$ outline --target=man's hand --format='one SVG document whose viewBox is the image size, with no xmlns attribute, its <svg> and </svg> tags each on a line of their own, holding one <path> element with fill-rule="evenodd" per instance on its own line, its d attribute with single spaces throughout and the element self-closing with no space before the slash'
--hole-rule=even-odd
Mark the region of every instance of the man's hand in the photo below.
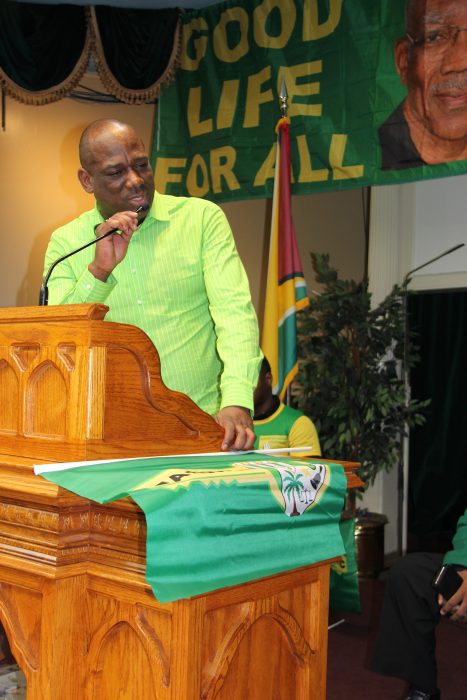
<svg viewBox="0 0 467 700">
<path fill-rule="evenodd" d="M 220 410 L 216 417 L 216 422 L 225 429 L 224 439 L 222 443 L 221 449 L 225 451 L 232 450 L 252 450 L 255 440 L 252 418 L 248 409 L 238 406 L 227 406 Z"/>
<path fill-rule="evenodd" d="M 457 571 L 464 581 L 454 595 L 447 601 L 444 598 L 440 593 L 438 596 L 438 603 L 441 607 L 440 614 L 444 616 L 449 615 L 451 620 L 461 622 L 467 622 L 467 569 Z"/>
<path fill-rule="evenodd" d="M 96 228 L 96 236 L 103 235 L 112 229 L 119 229 L 122 233 L 116 233 L 109 236 L 96 244 L 96 253 L 93 261 L 88 267 L 89 271 L 98 279 L 105 282 L 113 270 L 125 257 L 131 238 L 138 225 L 138 214 L 132 211 L 116 212 Z"/>
</svg>

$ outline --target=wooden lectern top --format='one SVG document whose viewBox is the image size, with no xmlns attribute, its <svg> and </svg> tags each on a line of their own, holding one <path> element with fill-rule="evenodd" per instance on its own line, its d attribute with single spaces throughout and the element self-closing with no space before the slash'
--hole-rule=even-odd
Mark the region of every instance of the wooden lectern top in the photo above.
<svg viewBox="0 0 467 700">
<path fill-rule="evenodd" d="M 109 307 L 97 304 L 47 306 L 0 310 L 0 453 L 19 455 L 47 461 L 70 461 L 159 454 L 175 454 L 219 451 L 223 432 L 214 420 L 185 395 L 168 389 L 161 379 L 158 353 L 146 334 L 134 326 L 102 321 Z"/>
</svg>

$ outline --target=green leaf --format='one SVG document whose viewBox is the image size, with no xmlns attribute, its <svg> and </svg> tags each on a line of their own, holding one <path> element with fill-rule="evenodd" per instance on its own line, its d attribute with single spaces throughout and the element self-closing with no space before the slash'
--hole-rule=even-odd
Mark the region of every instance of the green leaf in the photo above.
<svg viewBox="0 0 467 700">
<path fill-rule="evenodd" d="M 325 458 L 361 461 L 362 479 L 371 485 L 379 471 L 392 469 L 398 460 L 401 436 L 412 426 L 422 425 L 431 399 L 416 402 L 407 397 L 404 383 L 400 376 L 400 361 L 404 353 L 404 315 L 403 292 L 397 285 L 381 303 L 372 308 L 366 281 L 342 280 L 330 265 L 328 254 L 311 253 L 317 281 L 321 286 L 321 294 L 313 299 L 309 307 L 298 314 L 299 350 L 300 354 L 299 371 L 293 387 L 294 400 L 297 406 L 315 421 Z M 413 336 L 409 334 L 407 350 L 407 365 L 412 368 L 420 359 Z"/>
</svg>

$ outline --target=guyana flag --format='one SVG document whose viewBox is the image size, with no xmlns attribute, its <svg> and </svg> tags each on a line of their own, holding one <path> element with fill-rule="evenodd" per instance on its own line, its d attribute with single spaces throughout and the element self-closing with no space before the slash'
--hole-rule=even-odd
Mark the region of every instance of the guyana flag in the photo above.
<svg viewBox="0 0 467 700">
<path fill-rule="evenodd" d="M 290 185 L 290 137 L 289 130 L 290 120 L 286 117 L 282 117 L 277 124 L 276 130 L 278 135 L 276 157 L 270 243 L 264 315 L 262 333 L 262 349 L 271 366 L 273 378 L 273 392 L 283 399 L 288 386 L 298 371 L 297 351 L 296 311 L 305 308 L 309 303 L 292 217 Z"/>
<path fill-rule="evenodd" d="M 340 556 L 344 549 L 339 523 L 346 487 L 346 477 L 340 465 L 251 453 L 224 453 L 215 456 L 208 455 L 142 458 L 104 462 L 88 462 L 35 466 L 35 473 L 83 497 L 103 504 L 129 495 L 145 513 L 147 529 L 146 556 L 146 578 L 159 602 L 167 602 L 246 582 Z"/>
</svg>

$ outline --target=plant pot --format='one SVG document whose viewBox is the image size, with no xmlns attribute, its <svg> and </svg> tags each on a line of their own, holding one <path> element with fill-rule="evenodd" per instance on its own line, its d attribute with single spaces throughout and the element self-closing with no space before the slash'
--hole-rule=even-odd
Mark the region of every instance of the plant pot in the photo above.
<svg viewBox="0 0 467 700">
<path fill-rule="evenodd" d="M 357 562 L 357 570 L 359 578 L 376 578 L 384 568 L 384 527 L 388 521 L 387 517 L 381 514 L 368 512 L 364 512 L 357 515 L 355 531 L 356 556 Z"/>
</svg>

